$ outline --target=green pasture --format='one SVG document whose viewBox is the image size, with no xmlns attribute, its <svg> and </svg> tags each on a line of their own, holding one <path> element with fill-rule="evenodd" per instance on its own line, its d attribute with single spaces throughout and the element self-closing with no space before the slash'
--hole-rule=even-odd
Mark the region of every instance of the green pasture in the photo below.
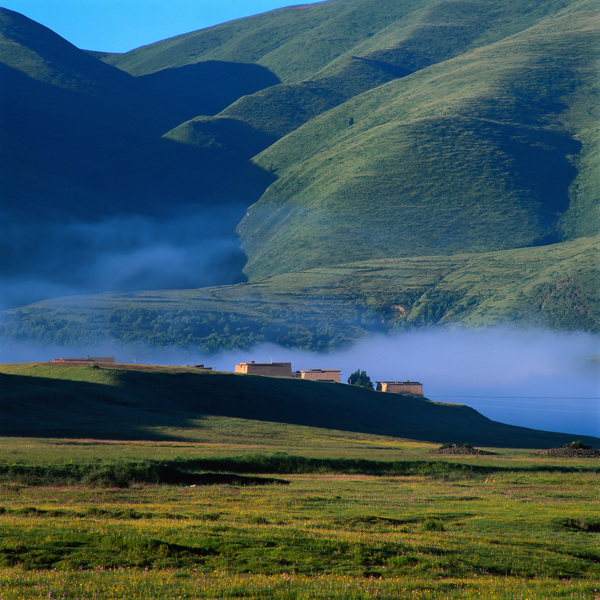
<svg viewBox="0 0 600 600">
<path fill-rule="evenodd" d="M 504 425 L 487 419 L 471 409 L 338 384 L 141 365 L 64 365 L 33 363 L 0 365 L 0 597 L 4 600 L 53 600 L 209 598 L 350 598 L 498 598 L 502 599 L 599 598 L 600 459 L 543 455 L 536 452 L 573 441 L 569 436 Z M 479 454 L 440 454 L 441 442 L 464 443 L 467 435 Z M 598 438 L 583 437 L 584 442 L 598 448 Z"/>
<path fill-rule="evenodd" d="M 62 598 L 404 598 L 599 598 L 599 460 L 538 457 L 530 450 L 496 448 L 491 456 L 439 457 L 429 452 L 435 445 L 381 437 L 357 436 L 331 431 L 314 438 L 304 431 L 304 443 L 284 428 L 278 437 L 256 445 L 249 456 L 246 442 L 115 442 L 69 439 L 1 438 L 0 452 L 0 597 L 7 599 Z M 132 482 L 120 487 L 92 481 L 63 484 L 8 475 L 8 466 L 28 466 L 40 473 L 64 465 L 73 472 L 96 465 L 111 471 L 129 463 L 175 465 L 189 473 L 249 471 L 266 480 L 264 464 L 272 464 L 277 485 L 208 485 Z M 373 475 L 368 472 L 393 460 L 423 465 L 423 475 Z M 297 473 L 284 465 L 308 466 L 312 455 L 312 472 Z M 433 465 L 439 462 L 452 468 L 436 473 Z M 294 457 L 284 452 L 293 448 L 305 455 Z M 354 472 L 341 472 L 344 465 L 353 465 Z M 480 470 L 461 470 L 463 464 Z"/>
</svg>

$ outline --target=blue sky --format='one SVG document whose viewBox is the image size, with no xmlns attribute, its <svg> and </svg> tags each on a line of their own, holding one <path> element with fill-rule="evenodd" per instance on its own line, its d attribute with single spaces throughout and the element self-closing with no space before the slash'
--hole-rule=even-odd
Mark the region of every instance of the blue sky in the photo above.
<svg viewBox="0 0 600 600">
<path fill-rule="evenodd" d="M 16 11 L 48 27 L 81 49 L 115 52 L 124 52 L 143 45 L 213 25 L 291 5 L 316 3 L 317 0 L 127 0 L 1 0 L 2 7 Z"/>
</svg>

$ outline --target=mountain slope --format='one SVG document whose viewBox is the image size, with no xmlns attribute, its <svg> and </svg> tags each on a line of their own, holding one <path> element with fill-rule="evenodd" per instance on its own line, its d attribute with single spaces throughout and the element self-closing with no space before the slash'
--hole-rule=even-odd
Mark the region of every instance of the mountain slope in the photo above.
<svg viewBox="0 0 600 600">
<path fill-rule="evenodd" d="M 309 33 L 316 37 L 325 30 L 330 37 L 345 39 L 346 50 L 311 77 L 300 83 L 275 86 L 248 97 L 243 97 L 224 111 L 225 115 L 245 119 L 256 128 L 282 136 L 321 113 L 357 95 L 395 79 L 400 78 L 463 53 L 471 48 L 484 46 L 532 26 L 560 3 L 549 3 L 531 12 L 529 4 L 500 2 L 495 2 L 493 8 L 471 0 L 403 2 L 363 2 L 344 2 L 344 10 L 337 13 L 318 29 Z M 364 32 L 368 34 L 360 40 L 352 38 L 347 32 Z"/>
<path fill-rule="evenodd" d="M 267 66 L 282 79 L 282 83 L 242 97 L 222 112 L 222 116 L 240 119 L 265 135 L 281 137 L 318 115 L 365 91 L 448 59 L 472 48 L 489 44 L 524 30 L 565 6 L 565 2 L 547 2 L 532 9 L 530 3 L 500 1 L 494 3 L 493 9 L 476 1 L 462 0 L 443 2 L 428 0 L 405 2 L 352 0 L 333 4 L 337 10 L 331 11 L 331 2 L 302 7 L 302 17 L 314 14 L 322 19 L 317 25 L 309 18 L 297 18 L 288 25 L 294 33 L 287 31 L 276 50 L 263 55 L 264 48 L 248 42 L 240 56 Z M 253 32 L 241 31 L 241 22 L 236 22 L 182 36 L 116 57 L 112 62 L 129 72 L 138 73 L 142 63 L 144 69 L 161 69 L 154 74 L 178 72 L 182 67 L 163 66 L 197 61 L 215 56 L 229 56 L 226 31 L 236 40 L 247 35 L 257 44 L 255 27 L 265 36 L 277 34 L 278 28 L 266 30 L 262 16 L 244 20 L 242 24 Z M 300 81 L 285 70 L 298 62 L 301 55 L 305 79 Z M 219 49 L 207 42 L 218 33 Z M 284 21 L 287 14 L 277 11 L 277 22 Z M 302 51 L 298 52 L 298 39 L 302 39 Z M 331 55 L 333 47 L 339 54 Z M 192 44 L 197 52 L 191 53 Z"/>
<path fill-rule="evenodd" d="M 198 436 L 194 430 L 202 427 L 202 419 L 209 415 L 247 420 L 251 428 L 254 420 L 393 436 L 433 442 L 464 441 L 479 445 L 514 447 L 547 447 L 572 441 L 572 434 L 551 433 L 496 423 L 465 406 L 436 403 L 424 399 L 381 393 L 343 384 L 329 384 L 281 378 L 161 369 L 150 371 L 134 368 L 43 365 L 0 365 L 0 431 L 2 435 L 144 439 L 161 437 L 160 430 L 170 426 L 178 429 L 178 439 Z M 581 440 L 595 444 L 598 438 L 588 437 Z"/>
<path fill-rule="evenodd" d="M 529 246 L 598 230 L 597 193 L 591 190 L 596 171 L 593 142 L 598 121 L 591 107 L 598 87 L 592 66 L 597 53 L 598 16 L 582 2 L 579 10 L 566 11 L 506 40 L 462 55 L 364 93 L 307 123 L 259 155 L 256 162 L 279 176 L 242 222 L 239 229 L 249 261 L 245 271 L 252 277 L 364 258 L 485 250 Z M 579 103 L 591 111 L 578 110 Z"/>
<path fill-rule="evenodd" d="M 0 52 L 3 83 L 10 92 L 0 95 L 2 133 L 20 140 L 22 146 L 3 148 L 2 158 L 5 165 L 7 160 L 14 178 L 4 179 L 3 194 L 13 210 L 29 211 L 33 208 L 47 211 L 51 199 L 55 211 L 77 212 L 79 205 L 75 200 L 85 179 L 92 179 L 95 185 L 101 185 L 108 166 L 111 170 L 109 176 L 114 177 L 131 152 L 158 136 L 176 123 L 169 115 L 169 106 L 147 98 L 134 78 L 89 56 L 46 28 L 13 11 L 0 9 Z M 34 188 L 27 194 L 21 191 L 22 186 L 29 190 L 26 150 L 44 158 L 45 168 L 37 177 L 38 181 L 57 173 L 71 177 L 71 189 L 54 190 L 52 185 L 42 190 Z M 97 160 L 109 154 L 114 158 L 113 163 L 98 165 Z M 24 207 L 12 199 L 17 195 L 28 204 Z M 85 204 L 86 215 L 95 207 Z M 110 205 L 110 198 L 104 198 L 104 206 Z"/>
<path fill-rule="evenodd" d="M 245 272 L 251 278 L 364 258 L 490 250 L 551 243 L 598 232 L 598 128 L 597 101 L 598 18 L 590 1 L 550 1 L 539 4 L 497 1 L 490 6 L 475 2 L 376 2 L 353 0 L 288 9 L 182 36 L 114 58 L 114 64 L 136 73 L 165 69 L 191 61 L 230 58 L 234 48 L 244 60 L 254 60 L 273 71 L 283 83 L 240 98 L 213 119 L 199 116 L 168 133 L 168 138 L 189 144 L 222 145 L 233 122 L 253 149 L 267 148 L 256 163 L 279 178 L 250 211 L 238 229 L 249 259 Z M 300 68 L 297 47 L 301 38 L 310 49 Z M 285 35 L 273 51 L 271 35 L 280 35 L 285 24 Z"/>
<path fill-rule="evenodd" d="M 23 305 L 37 299 L 110 290 L 193 288 L 255 279 L 260 290 L 281 284 L 292 295 L 294 286 L 266 276 L 302 272 L 296 279 L 322 285 L 315 273 L 349 263 L 357 281 L 353 294 L 341 301 L 346 322 L 336 318 L 338 334 L 322 328 L 324 312 L 319 308 L 310 326 L 286 312 L 290 325 L 261 311 L 233 339 L 204 327 L 205 307 L 191 308 L 192 327 L 168 326 L 170 340 L 206 343 L 211 349 L 265 338 L 264 323 L 277 323 L 269 335 L 282 343 L 329 346 L 355 337 L 366 328 L 441 322 L 493 322 L 522 316 L 552 327 L 597 330 L 597 312 L 589 290 L 594 278 L 589 261 L 599 227 L 598 15 L 593 0 L 488 0 L 334 0 L 283 9 L 173 38 L 120 55 L 82 52 L 45 28 L 11 11 L 0 10 L 0 65 L 11 92 L 0 97 L 3 152 L 0 163 L 3 202 L 0 273 L 4 307 Z M 426 288 L 437 281 L 424 271 L 405 300 L 362 294 L 372 284 L 367 274 L 374 261 L 420 258 L 448 273 L 460 271 L 464 254 L 481 253 L 475 272 L 485 291 L 479 299 L 464 290 L 427 297 Z M 516 298 L 503 298 L 487 288 L 486 260 L 496 261 L 490 250 L 543 258 L 534 282 L 514 281 Z M 146 329 L 160 317 L 120 322 L 120 294 L 112 294 L 116 334 L 163 341 L 164 327 Z M 40 336 L 37 308 L 25 307 L 18 318 L 7 312 L 7 335 Z M 48 321 L 65 327 L 45 330 L 49 340 L 88 334 L 68 315 L 62 323 L 53 312 Z M 548 312 L 552 302 L 538 303 L 542 287 L 573 291 Z M 581 269 L 563 241 L 582 239 Z M 561 283 L 555 275 L 565 253 L 572 278 Z M 385 306 L 402 305 L 408 317 L 387 319 Z M 289 309 L 300 297 L 301 314 L 312 314 L 307 298 L 298 295 L 285 302 Z M 225 290 L 222 297 L 244 297 L 250 286 Z M 171 295 L 177 315 L 190 292 Z M 225 302 L 232 314 L 246 315 L 246 308 Z M 401 298 L 402 278 L 391 292 Z M 213 312 L 226 320 L 224 306 Z M 280 303 L 269 289 L 268 302 Z M 531 254 L 514 250 L 533 246 Z M 545 244 L 549 252 L 532 251 Z"/>
<path fill-rule="evenodd" d="M 12 11 L 0 9 L 0 71 L 6 93 L 0 94 L 0 168 L 2 188 L 0 280 L 4 307 L 58 294 L 156 286 L 180 287 L 242 280 L 243 259 L 234 229 L 249 204 L 256 200 L 273 178 L 237 155 L 185 145 L 161 136 L 194 113 L 179 98 L 170 96 L 165 81 L 154 95 L 150 85 L 81 51 L 44 27 Z"/>
</svg>

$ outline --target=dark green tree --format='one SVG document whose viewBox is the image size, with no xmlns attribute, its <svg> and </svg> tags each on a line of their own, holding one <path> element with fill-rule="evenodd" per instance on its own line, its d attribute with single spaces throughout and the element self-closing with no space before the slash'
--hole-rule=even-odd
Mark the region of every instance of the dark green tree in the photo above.
<svg viewBox="0 0 600 600">
<path fill-rule="evenodd" d="M 370 378 L 364 370 L 357 370 L 351 374 L 348 379 L 348 384 L 370 389 L 374 388 L 373 384 Z"/>
</svg>

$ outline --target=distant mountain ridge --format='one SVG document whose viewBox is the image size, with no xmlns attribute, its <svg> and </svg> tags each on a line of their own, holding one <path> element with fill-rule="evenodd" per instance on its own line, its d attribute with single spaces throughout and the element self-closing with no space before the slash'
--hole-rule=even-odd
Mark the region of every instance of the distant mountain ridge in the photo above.
<svg viewBox="0 0 600 600">
<path fill-rule="evenodd" d="M 8 306 L 71 293 L 209 286 L 364 261 L 505 251 L 591 238 L 600 231 L 599 92 L 598 71 L 600 18 L 593 0 L 549 0 L 533 4 L 527 0 L 333 0 L 286 8 L 172 38 L 122 54 L 82 52 L 46 28 L 12 11 L 0 9 L 0 70 L 10 92 L 0 97 L 2 200 L 2 265 L 0 272 Z M 575 298 L 563 305 L 571 327 L 595 330 L 596 316 L 582 316 Z M 578 281 L 594 282 L 593 266 L 589 269 Z"/>
</svg>

